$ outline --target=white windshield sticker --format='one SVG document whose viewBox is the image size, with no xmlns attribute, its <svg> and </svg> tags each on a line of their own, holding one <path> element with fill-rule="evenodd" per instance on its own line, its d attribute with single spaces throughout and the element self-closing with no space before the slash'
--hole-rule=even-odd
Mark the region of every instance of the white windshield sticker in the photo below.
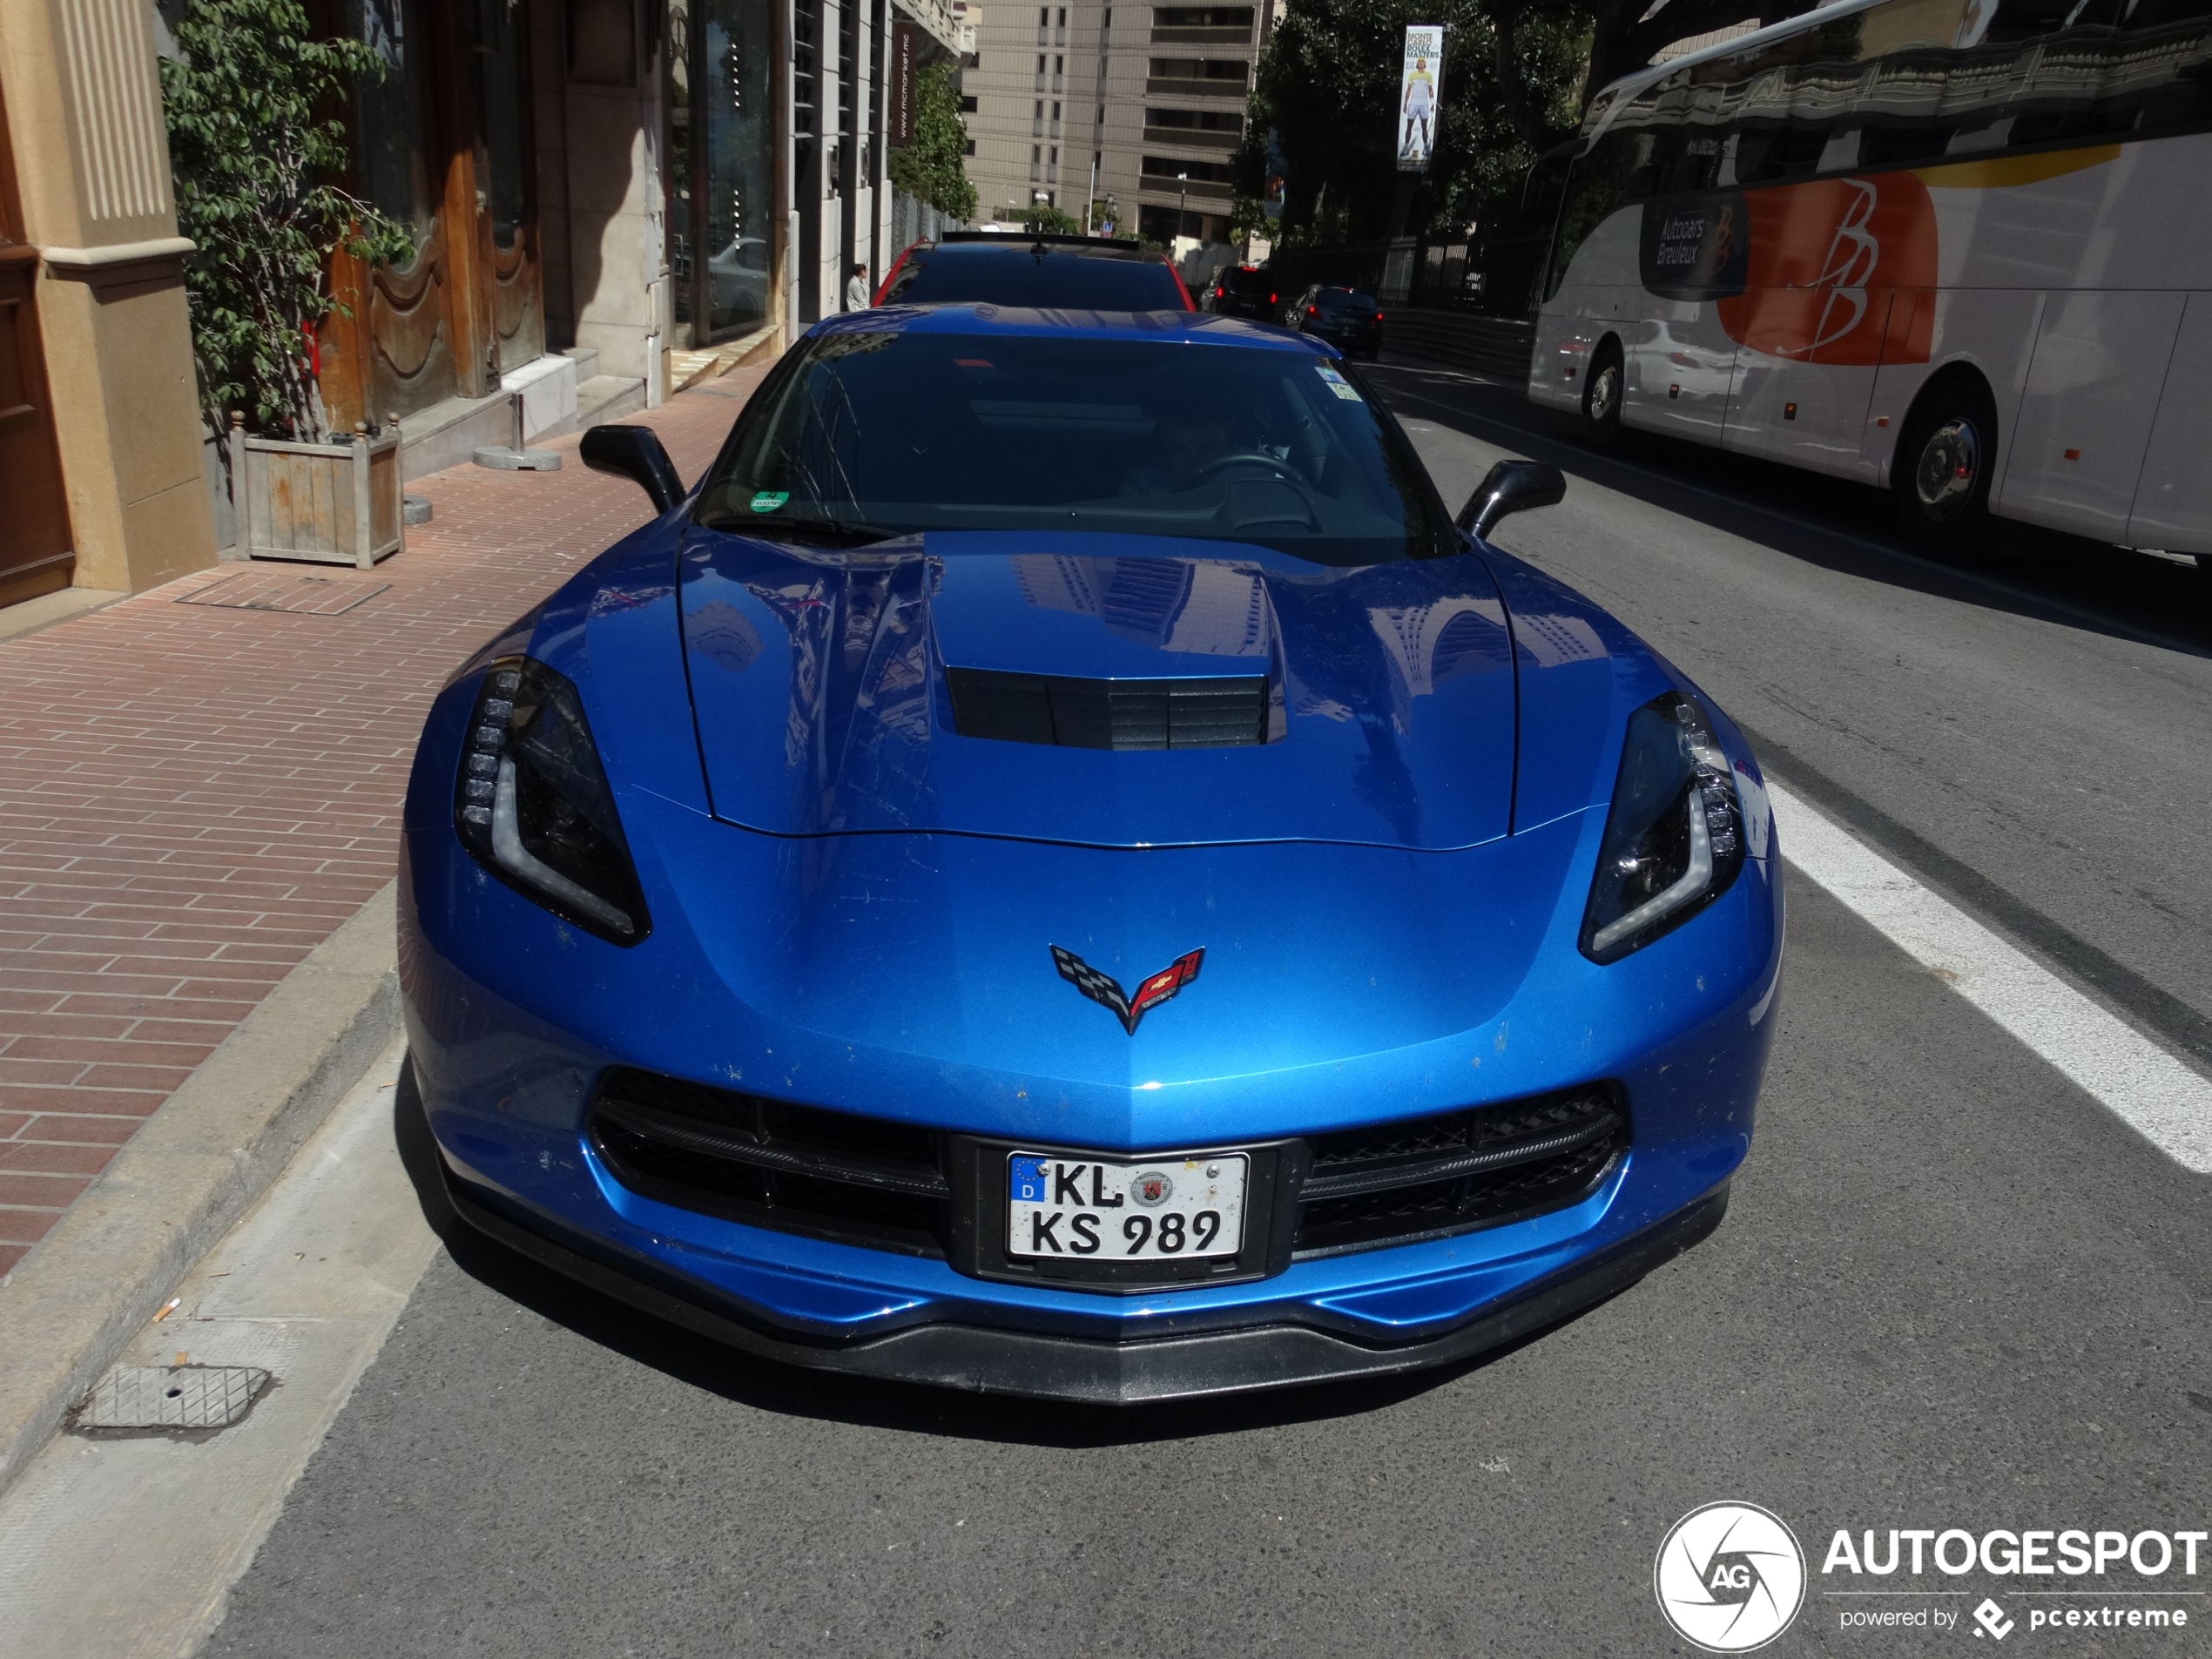
<svg viewBox="0 0 2212 1659">
<path fill-rule="evenodd" d="M 1318 373 L 1339 399 L 1358 401 L 1362 400 L 1357 389 L 1351 386 L 1331 364 L 1325 362 L 1315 365 Z"/>
</svg>

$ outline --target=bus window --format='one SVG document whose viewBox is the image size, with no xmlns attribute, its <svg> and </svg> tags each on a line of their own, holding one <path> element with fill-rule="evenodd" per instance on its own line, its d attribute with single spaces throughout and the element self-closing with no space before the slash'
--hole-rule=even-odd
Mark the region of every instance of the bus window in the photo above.
<svg viewBox="0 0 2212 1659">
<path fill-rule="evenodd" d="M 1650 132 L 1622 132 L 1617 126 L 1599 137 L 1588 153 L 1574 162 L 1559 220 L 1544 297 L 1548 300 L 1555 294 L 1575 253 L 1585 238 L 1617 209 L 1649 193 L 1649 171 L 1655 139 Z"/>
<path fill-rule="evenodd" d="M 1568 173 L 1569 158 L 1556 152 L 1545 156 L 1533 165 L 1525 183 L 1517 224 L 1521 231 L 1549 236 L 1556 221 Z"/>
<path fill-rule="evenodd" d="M 2212 119 L 2212 6 L 2211 0 L 2123 0 L 2121 19 L 2107 63 L 2099 112 L 2103 131 L 2116 133 L 2174 129 Z"/>
</svg>

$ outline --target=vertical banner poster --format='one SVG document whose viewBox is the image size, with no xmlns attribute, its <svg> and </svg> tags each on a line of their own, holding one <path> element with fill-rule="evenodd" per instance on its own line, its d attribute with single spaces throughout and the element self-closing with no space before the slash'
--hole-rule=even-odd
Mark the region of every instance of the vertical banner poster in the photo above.
<svg viewBox="0 0 2212 1659">
<path fill-rule="evenodd" d="M 1398 114 L 1397 169 L 1417 173 L 1427 168 L 1434 146 L 1436 128 L 1440 119 L 1444 29 L 1441 24 L 1410 24 L 1406 27 L 1400 94 Z"/>
<path fill-rule="evenodd" d="M 897 20 L 893 33 L 890 69 L 890 91 L 887 139 L 888 148 L 907 149 L 915 142 L 917 85 L 915 29 L 912 24 Z"/>
</svg>

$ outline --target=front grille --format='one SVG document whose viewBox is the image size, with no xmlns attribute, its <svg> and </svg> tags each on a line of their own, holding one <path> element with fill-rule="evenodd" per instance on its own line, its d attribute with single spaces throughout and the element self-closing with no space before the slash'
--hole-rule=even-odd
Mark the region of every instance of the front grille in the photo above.
<svg viewBox="0 0 2212 1659">
<path fill-rule="evenodd" d="M 1610 1086 L 1596 1086 L 1524 1101 L 1334 1132 L 1312 1138 L 1310 1170 L 1302 1187 L 1293 1248 L 1299 1256 L 1397 1243 L 1515 1219 L 1576 1202 L 1593 1190 L 1629 1144 L 1625 1109 Z"/>
<path fill-rule="evenodd" d="M 1265 741 L 1268 713 L 1267 679 L 1257 675 L 1211 678 L 1106 680 L 954 668 L 948 671 L 956 730 L 961 736 L 1110 751 L 1256 745 Z"/>
<path fill-rule="evenodd" d="M 604 1077 L 588 1117 L 590 1139 L 618 1181 L 641 1195 L 689 1210 L 819 1238 L 940 1258 L 955 1257 L 955 1147 L 969 1143 L 906 1123 L 757 1096 L 628 1069 L 613 1069 Z M 1626 1108 L 1616 1087 L 1600 1084 L 1539 1097 L 1311 1136 L 1291 1248 L 1299 1257 L 1399 1244 L 1526 1217 L 1580 1201 L 1595 1189 L 1629 1145 Z M 999 1226 L 1003 1216 L 1003 1150 L 990 1143 L 974 1173 L 958 1175 L 963 1201 L 976 1209 L 968 1232 Z M 963 1271 L 974 1271 L 973 1238 L 954 1260 Z"/>
<path fill-rule="evenodd" d="M 822 1238 L 941 1258 L 950 1235 L 950 1189 L 941 1171 L 935 1132 L 890 1120 L 844 1113 L 701 1085 L 626 1069 L 616 1069 L 604 1077 L 589 1118 L 593 1142 L 621 1183 L 642 1195 L 685 1208 Z"/>
</svg>

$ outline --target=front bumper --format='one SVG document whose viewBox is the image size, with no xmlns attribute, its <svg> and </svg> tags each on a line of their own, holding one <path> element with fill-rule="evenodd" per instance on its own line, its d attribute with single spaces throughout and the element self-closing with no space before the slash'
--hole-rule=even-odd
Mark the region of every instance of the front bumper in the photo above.
<svg viewBox="0 0 2212 1659">
<path fill-rule="evenodd" d="M 1456 853 L 1297 843 L 1125 852 L 929 833 L 772 839 L 639 787 L 617 792 L 654 929 L 630 951 L 577 934 L 477 867 L 446 824 L 465 686 L 426 734 L 401 865 L 400 966 L 416 1079 L 459 1207 L 482 1230 L 600 1288 L 749 1352 L 800 1364 L 971 1388 L 1127 1401 L 1407 1371 L 1516 1339 L 1614 1291 L 1711 1229 L 1750 1143 L 1774 1008 L 1782 914 L 1777 873 L 1760 860 L 1696 921 L 1613 968 L 1593 966 L 1574 947 L 1604 814 L 1585 809 Z M 617 1066 L 971 1136 L 1126 1153 L 1282 1141 L 1608 1081 L 1624 1091 L 1632 1147 L 1586 1198 L 1519 1221 L 1384 1247 L 1300 1256 L 1260 1278 L 1124 1293 L 978 1277 L 955 1261 L 765 1228 L 654 1198 L 621 1181 L 587 1130 L 595 1089 Z M 1129 969 L 1207 945 L 1206 979 L 1131 1035 L 1050 972 L 1042 941 L 1068 939 Z"/>
<path fill-rule="evenodd" d="M 793 1366 L 909 1383 L 1105 1405 L 1134 1405 L 1394 1374 L 1460 1361 L 1532 1335 L 1621 1291 L 1713 1232 L 1726 1212 L 1727 1186 L 1598 1255 L 1584 1258 L 1518 1298 L 1439 1336 L 1397 1344 L 1371 1344 L 1302 1325 L 1279 1323 L 1126 1342 L 939 1321 L 840 1343 L 805 1342 L 760 1325 L 735 1302 L 703 1293 L 699 1285 L 612 1265 L 585 1238 L 558 1238 L 448 1179 L 456 1213 L 486 1236 L 597 1291 L 743 1352 Z"/>
</svg>

